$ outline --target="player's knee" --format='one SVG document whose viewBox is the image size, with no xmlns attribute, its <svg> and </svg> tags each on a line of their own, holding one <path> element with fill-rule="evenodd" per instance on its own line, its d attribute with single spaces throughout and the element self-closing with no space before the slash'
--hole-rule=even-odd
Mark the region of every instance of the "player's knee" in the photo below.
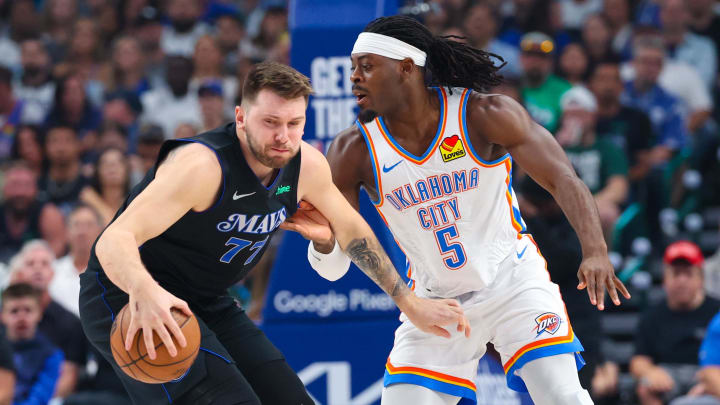
<svg viewBox="0 0 720 405">
<path fill-rule="evenodd" d="M 580 385 L 574 357 L 570 352 L 558 355 L 540 358 L 529 362 L 520 369 L 519 374 L 525 383 L 535 404 L 540 405 L 589 405 L 593 404 L 590 394 Z"/>
</svg>

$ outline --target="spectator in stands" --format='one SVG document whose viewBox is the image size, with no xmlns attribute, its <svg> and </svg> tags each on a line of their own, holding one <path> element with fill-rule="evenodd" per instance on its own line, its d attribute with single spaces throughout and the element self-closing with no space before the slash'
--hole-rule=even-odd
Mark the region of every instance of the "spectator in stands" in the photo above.
<svg viewBox="0 0 720 405">
<path fill-rule="evenodd" d="M 279 39 L 287 30 L 287 10 L 282 6 L 271 6 L 264 10 L 257 35 L 247 38 L 241 45 L 241 54 L 253 60 L 257 61 L 267 59 L 269 51 Z"/>
<path fill-rule="evenodd" d="M 73 29 L 66 59 L 55 67 L 54 74 L 57 77 L 65 77 L 72 73 L 78 75 L 84 84 L 87 96 L 91 101 L 91 103 L 96 105 L 102 103 L 102 95 L 104 90 L 101 82 L 99 76 L 103 62 L 101 58 L 103 44 L 97 24 L 93 19 L 85 17 L 77 20 L 73 25 Z"/>
<path fill-rule="evenodd" d="M 53 106 L 45 122 L 46 127 L 65 126 L 73 129 L 81 141 L 81 152 L 84 153 L 96 147 L 97 133 L 102 122 L 102 114 L 100 110 L 92 105 L 86 94 L 84 82 L 79 74 L 73 73 L 59 80 L 55 93 Z"/>
<path fill-rule="evenodd" d="M 22 70 L 20 78 L 14 85 L 14 93 L 24 104 L 22 123 L 33 124 L 43 124 L 52 106 L 56 86 L 50 74 L 51 67 L 49 55 L 45 45 L 38 37 L 23 40 L 20 44 Z"/>
<path fill-rule="evenodd" d="M 240 59 L 239 50 L 239 45 L 243 40 L 245 36 L 244 22 L 241 16 L 236 13 L 231 14 L 229 13 L 218 17 L 215 22 L 218 42 L 222 55 L 222 73 L 225 75 L 233 75 Z"/>
<path fill-rule="evenodd" d="M 53 264 L 55 257 L 44 241 L 35 240 L 26 243 L 18 254 L 18 260 L 13 261 L 15 266 L 10 269 L 10 284 L 27 283 L 40 291 L 40 299 L 42 318 L 38 327 L 39 331 L 64 353 L 65 359 L 63 363 L 55 395 L 59 397 L 64 397 L 73 392 L 77 383 L 79 372 L 85 365 L 87 354 L 87 342 L 78 318 L 52 299 L 49 294 L 48 287 L 54 275 Z"/>
<path fill-rule="evenodd" d="M 656 137 L 650 157 L 651 164 L 654 166 L 666 163 L 675 151 L 685 146 L 687 139 L 687 131 L 681 107 L 677 99 L 666 92 L 658 85 L 658 79 L 663 68 L 664 52 L 664 46 L 660 38 L 653 36 L 641 36 L 634 42 L 634 57 L 633 64 L 636 72 L 634 80 L 626 82 L 622 102 L 628 106 L 635 107 L 645 112 L 651 120 Z"/>
<path fill-rule="evenodd" d="M 202 131 L 205 131 L 216 128 L 226 123 L 230 120 L 226 115 L 223 103 L 223 89 L 219 82 L 211 81 L 200 85 L 198 90 L 198 94 L 203 123 Z"/>
<path fill-rule="evenodd" d="M 568 82 L 552 74 L 555 45 L 550 37 L 540 32 L 532 32 L 523 36 L 521 43 L 521 62 L 524 72 L 523 82 L 521 92 L 526 108 L 534 120 L 543 126 L 549 131 L 554 133 L 557 128 L 561 114 L 560 98 L 571 86 Z"/>
<path fill-rule="evenodd" d="M 44 5 L 45 14 L 43 24 L 45 34 L 44 38 L 48 43 L 51 56 L 54 61 L 65 60 L 66 52 L 72 33 L 73 23 L 76 19 L 78 15 L 78 2 L 75 0 L 48 0 Z"/>
<path fill-rule="evenodd" d="M 23 40 L 31 36 L 37 35 L 40 24 L 33 2 L 30 0 L 17 0 L 9 4 L 9 16 L 8 27 L 0 36 L 0 55 L 3 55 L 0 64 L 8 68 L 15 73 L 20 71 L 21 65 L 20 50 L 18 44 Z"/>
<path fill-rule="evenodd" d="M 582 85 L 586 82 L 589 66 L 589 57 L 584 47 L 580 43 L 574 42 L 576 43 L 571 43 L 564 47 L 560 55 L 558 66 L 558 75 L 573 85 Z"/>
<path fill-rule="evenodd" d="M 132 22 L 131 28 L 128 33 L 140 42 L 145 61 L 145 71 L 153 87 L 158 83 L 162 83 L 163 69 L 165 56 L 160 45 L 164 30 L 163 19 L 158 9 L 152 6 L 146 6 L 140 5 L 140 9 L 137 14 L 132 15 L 128 20 Z M 132 3 L 127 3 L 130 8 Z"/>
<path fill-rule="evenodd" d="M 143 107 L 143 115 L 140 122 L 155 124 L 161 126 L 166 137 L 172 137 L 177 126 L 183 122 L 189 122 L 201 127 L 202 122 L 196 93 L 189 91 L 189 83 L 193 70 L 193 65 L 190 59 L 179 56 L 171 56 L 166 59 L 166 77 L 167 87 L 163 86 L 154 89 L 143 94 L 141 99 Z"/>
<path fill-rule="evenodd" d="M 632 38 L 633 34 L 633 28 L 630 21 L 631 13 L 630 5 L 628 0 L 604 0 L 603 10 L 603 14 L 610 30 L 611 38 L 611 47 L 614 53 L 621 56 L 625 60 L 630 58 Z"/>
<path fill-rule="evenodd" d="M 561 122 L 561 126 L 556 135 L 556 139 L 564 149 L 579 176 L 588 187 L 595 199 L 606 241 L 611 245 L 611 238 L 615 223 L 620 214 L 621 207 L 627 199 L 628 187 L 628 164 L 623 151 L 610 141 L 606 139 L 597 137 L 596 127 L 597 119 L 597 103 L 593 94 L 585 88 L 580 86 L 576 86 L 566 92 L 561 99 L 563 114 Z"/>
<path fill-rule="evenodd" d="M 196 41 L 202 36 L 209 32 L 209 27 L 199 19 L 203 12 L 200 2 L 195 0 L 170 0 L 167 3 L 166 13 L 171 25 L 165 27 L 162 32 L 161 47 L 165 55 L 190 57 L 193 53 Z"/>
<path fill-rule="evenodd" d="M 508 63 L 501 71 L 505 76 L 518 78 L 522 73 L 519 58 L 519 54 L 518 49 L 514 46 L 501 41 L 496 38 L 500 18 L 489 4 L 480 2 L 470 6 L 466 12 L 462 27 L 462 32 L 467 38 L 468 43 L 474 47 L 480 49 L 499 55 Z"/>
<path fill-rule="evenodd" d="M 235 100 L 238 90 L 238 83 L 236 78 L 232 76 L 224 76 L 222 69 L 222 55 L 220 46 L 216 38 L 206 35 L 199 38 L 196 43 L 195 50 L 193 57 L 193 74 L 189 84 L 189 91 L 196 94 L 202 84 L 209 81 L 215 81 L 222 87 L 222 91 L 224 103 L 225 113 L 229 115 L 234 114 Z"/>
<path fill-rule="evenodd" d="M 684 62 L 664 58 L 660 74 L 657 80 L 658 85 L 665 91 L 679 100 L 682 107 L 682 115 L 686 117 L 687 128 L 692 134 L 705 125 L 711 114 L 713 104 L 710 92 L 695 68 Z M 636 63 L 624 65 L 621 70 L 621 74 L 624 80 L 629 81 L 634 80 L 636 76 Z M 677 79 L 682 76 L 682 80 Z"/>
<path fill-rule="evenodd" d="M 139 134 L 139 118 L 142 113 L 142 104 L 139 98 L 134 92 L 126 90 L 120 90 L 106 94 L 105 99 L 106 100 L 103 106 L 103 119 L 108 122 L 122 126 L 126 137 L 126 144 L 124 148 L 127 151 L 134 152 L 137 144 L 137 138 Z M 103 145 L 98 145 L 98 149 L 102 149 Z"/>
<path fill-rule="evenodd" d="M 0 313 L 7 337 L 12 346 L 16 379 L 15 388 L 13 398 L 13 404 L 21 405 L 26 404 L 47 404 L 53 396 L 59 382 L 61 366 L 64 358 L 62 351 L 55 346 L 38 331 L 38 326 L 41 316 L 40 292 L 29 284 L 20 283 L 9 286 L 2 292 L 2 309 Z"/>
<path fill-rule="evenodd" d="M 103 228 L 103 220 L 94 208 L 82 204 L 75 207 L 68 217 L 67 221 L 69 253 L 56 261 L 53 265 L 55 272 L 54 276 L 49 286 L 50 297 L 69 311 L 79 317 L 79 308 L 78 304 L 80 287 L 79 280 L 79 275 L 85 271 L 90 255 L 92 245 Z"/>
<path fill-rule="evenodd" d="M 661 4 L 661 10 L 660 14 L 662 25 L 662 32 L 670 59 L 684 62 L 692 66 L 699 72 L 701 77 L 708 88 L 712 87 L 716 81 L 717 67 L 717 51 L 713 42 L 708 38 L 689 32 L 688 25 L 690 17 L 684 0 L 664 0 Z"/>
<path fill-rule="evenodd" d="M 38 182 L 38 186 L 47 200 L 57 205 L 65 213 L 69 212 L 71 207 L 77 200 L 82 189 L 87 183 L 87 179 L 82 175 L 80 155 L 81 151 L 80 141 L 75 130 L 67 126 L 55 126 L 48 129 L 45 140 L 45 151 L 48 163 L 47 172 Z"/>
<path fill-rule="evenodd" d="M 138 141 L 137 151 L 136 155 L 131 156 L 130 161 L 132 173 L 131 178 L 131 185 L 137 184 L 154 165 L 159 154 L 160 149 L 165 138 L 161 127 L 152 125 L 149 125 L 141 129 Z"/>
<path fill-rule="evenodd" d="M 717 3 L 713 0 L 690 0 L 685 2 L 688 13 L 688 26 L 691 31 L 698 35 L 707 37 L 711 39 L 715 45 L 720 60 L 720 15 L 714 11 L 714 7 Z"/>
<path fill-rule="evenodd" d="M 112 219 L 117 211 L 121 206 L 126 198 L 130 188 L 130 170 L 129 163 L 124 153 L 117 149 L 107 149 L 100 154 L 94 171 L 94 175 L 89 185 L 85 186 L 79 196 L 79 200 L 95 209 L 101 215 L 103 226 L 107 225 Z"/>
<path fill-rule="evenodd" d="M 127 154 L 128 150 L 128 135 L 125 127 L 112 121 L 106 121 L 101 128 L 98 144 L 98 150 L 104 150 L 112 148 L 118 149 L 124 153 L 122 154 Z"/>
<path fill-rule="evenodd" d="M 605 60 L 614 59 L 618 57 L 612 46 L 611 40 L 612 40 L 610 28 L 607 20 L 603 15 L 598 13 L 589 16 L 586 20 L 582 30 L 582 42 L 587 53 L 589 61 L 589 71 L 598 63 Z"/>
<path fill-rule="evenodd" d="M 144 92 L 150 89 L 150 82 L 145 72 L 145 56 L 140 41 L 132 36 L 126 35 L 118 37 L 113 43 L 111 59 L 103 69 L 102 76 L 106 93 L 114 93 L 120 91 L 128 91 L 134 93 L 137 97 L 141 96 Z"/>
<path fill-rule="evenodd" d="M 112 41 L 120 32 L 123 27 L 120 26 L 123 22 L 120 17 L 120 8 L 115 2 L 91 2 L 88 6 L 90 10 L 85 12 L 85 15 L 98 22 L 99 42 L 103 49 L 108 49 L 112 46 Z"/>
<path fill-rule="evenodd" d="M 646 176 L 649 169 L 649 151 L 654 138 L 651 124 L 647 115 L 641 110 L 621 104 L 620 98 L 623 91 L 623 84 L 621 79 L 619 65 L 612 61 L 604 61 L 595 66 L 589 81 L 589 88 L 594 94 L 598 103 L 598 118 L 596 129 L 598 137 L 608 139 L 625 152 L 629 166 L 628 176 L 630 181 L 640 181 Z"/>
<path fill-rule="evenodd" d="M 29 166 L 38 179 L 42 175 L 43 171 L 44 158 L 43 147 L 44 142 L 41 128 L 34 125 L 24 124 L 17 127 L 13 140 L 10 157 L 13 160 L 21 160 Z"/>
<path fill-rule="evenodd" d="M 39 238 L 47 240 L 57 254 L 61 254 L 65 247 L 65 228 L 62 214 L 55 205 L 38 200 L 37 178 L 30 167 L 22 162 L 15 162 L 8 167 L 5 173 L 3 188 L 4 201 L 0 205 L 0 261 L 7 262 L 28 240 Z"/>
<path fill-rule="evenodd" d="M 21 123 L 22 113 L 24 104 L 13 95 L 12 82 L 12 72 L 6 67 L 0 66 L 0 161 L 6 160 L 10 154 L 16 127 Z"/>
<path fill-rule="evenodd" d="M 720 405 L 720 312 L 712 320 L 709 325 L 699 353 L 700 363 L 701 368 L 696 376 L 698 383 L 690 391 L 687 396 L 675 400 L 669 405 Z"/>
<path fill-rule="evenodd" d="M 659 404 L 686 393 L 692 387 L 694 374 L 697 370 L 698 354 L 704 332 L 713 316 L 720 310 L 720 302 L 706 296 L 704 291 L 702 265 L 704 258 L 698 246 L 689 241 L 678 241 L 667 247 L 663 259 L 665 266 L 663 277 L 663 285 L 666 295 L 665 300 L 648 308 L 641 318 L 636 337 L 635 346 L 636 351 L 630 362 L 630 371 L 638 381 L 637 394 L 642 405 Z"/>
</svg>

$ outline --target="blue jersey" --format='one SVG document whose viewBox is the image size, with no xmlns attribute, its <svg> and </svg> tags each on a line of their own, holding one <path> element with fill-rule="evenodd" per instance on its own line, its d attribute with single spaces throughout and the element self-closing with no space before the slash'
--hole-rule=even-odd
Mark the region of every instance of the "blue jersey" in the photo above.
<svg viewBox="0 0 720 405">
<path fill-rule="evenodd" d="M 666 92 L 657 85 L 654 86 L 646 92 L 642 93 L 635 88 L 634 83 L 631 81 L 625 84 L 625 91 L 621 100 L 624 105 L 640 109 L 646 113 L 650 119 L 654 131 L 656 136 L 656 140 L 653 146 L 658 145 L 665 146 L 673 150 L 681 148 L 685 146 L 688 137 L 685 122 L 680 104 L 676 98 Z"/>
<path fill-rule="evenodd" d="M 711 321 L 706 332 L 706 334 L 700 349 L 699 355 L 700 365 L 704 367 L 707 366 L 720 366 L 720 313 L 717 313 Z"/>
</svg>

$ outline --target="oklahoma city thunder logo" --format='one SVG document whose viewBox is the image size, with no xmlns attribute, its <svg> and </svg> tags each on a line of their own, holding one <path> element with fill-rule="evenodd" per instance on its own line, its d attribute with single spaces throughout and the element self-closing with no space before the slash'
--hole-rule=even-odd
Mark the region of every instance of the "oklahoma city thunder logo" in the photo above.
<svg viewBox="0 0 720 405">
<path fill-rule="evenodd" d="M 536 337 L 540 336 L 544 332 L 551 334 L 555 334 L 559 330 L 561 322 L 561 318 L 555 313 L 548 312 L 540 315 L 535 318 L 536 325 L 533 329 L 533 331 L 537 331 Z"/>
<path fill-rule="evenodd" d="M 453 136 L 445 138 L 442 142 L 439 148 L 444 162 L 448 162 L 462 157 L 466 155 L 466 153 L 463 144 L 458 135 L 453 135 Z"/>
</svg>

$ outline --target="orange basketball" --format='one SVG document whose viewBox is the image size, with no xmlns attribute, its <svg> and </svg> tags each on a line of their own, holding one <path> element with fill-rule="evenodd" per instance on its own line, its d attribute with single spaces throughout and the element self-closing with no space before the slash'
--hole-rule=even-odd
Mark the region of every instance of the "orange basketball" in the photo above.
<svg viewBox="0 0 720 405">
<path fill-rule="evenodd" d="M 116 316 L 111 329 L 110 343 L 113 356 L 116 363 L 127 375 L 138 381 L 156 384 L 169 382 L 178 379 L 185 374 L 196 358 L 200 347 L 201 335 L 199 325 L 194 315 L 189 317 L 182 312 L 173 308 L 171 312 L 186 338 L 187 345 L 183 349 L 172 334 L 171 335 L 178 353 L 175 357 L 171 357 L 166 347 L 157 334 L 153 334 L 153 340 L 157 357 L 153 360 L 149 358 L 144 341 L 142 330 L 138 330 L 135 336 L 130 350 L 126 352 L 124 342 L 130 322 L 130 313 L 126 304 Z"/>
</svg>

